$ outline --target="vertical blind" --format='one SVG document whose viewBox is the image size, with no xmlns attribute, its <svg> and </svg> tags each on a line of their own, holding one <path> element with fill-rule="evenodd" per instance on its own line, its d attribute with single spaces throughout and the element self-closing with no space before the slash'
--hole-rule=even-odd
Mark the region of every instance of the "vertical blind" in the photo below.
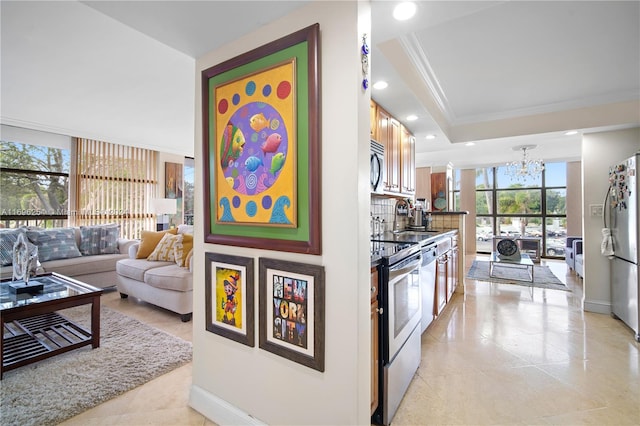
<svg viewBox="0 0 640 426">
<path fill-rule="evenodd" d="M 155 193 L 157 170 L 157 151 L 88 139 L 78 138 L 75 143 L 76 159 L 76 202 L 75 211 L 70 220 L 76 226 L 115 223 L 121 226 L 121 238 L 139 238 L 141 230 L 154 229 L 155 219 L 149 209 L 150 201 Z"/>
</svg>

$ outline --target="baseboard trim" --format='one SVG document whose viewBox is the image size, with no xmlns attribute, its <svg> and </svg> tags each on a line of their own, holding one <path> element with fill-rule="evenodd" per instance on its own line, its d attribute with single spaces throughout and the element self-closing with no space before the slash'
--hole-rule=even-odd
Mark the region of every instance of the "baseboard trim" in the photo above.
<svg viewBox="0 0 640 426">
<path fill-rule="evenodd" d="M 604 314 L 609 314 L 612 312 L 611 307 L 611 303 L 603 301 L 589 301 L 585 300 L 583 304 L 583 310 L 586 312 L 590 312 Z"/>
<path fill-rule="evenodd" d="M 224 425 L 251 425 L 262 426 L 267 425 L 262 422 L 229 403 L 212 394 L 198 386 L 192 384 L 190 393 L 189 404 L 192 408 L 199 412 L 209 419 L 217 424 Z"/>
</svg>

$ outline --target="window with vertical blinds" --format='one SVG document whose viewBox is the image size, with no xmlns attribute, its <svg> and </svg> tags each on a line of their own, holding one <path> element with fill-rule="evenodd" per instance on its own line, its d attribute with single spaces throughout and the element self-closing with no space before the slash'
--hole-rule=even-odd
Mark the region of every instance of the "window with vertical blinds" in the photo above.
<svg viewBox="0 0 640 426">
<path fill-rule="evenodd" d="M 156 151 L 88 139 L 78 138 L 75 145 L 76 163 L 76 189 L 75 212 L 69 218 L 75 226 L 114 223 L 121 225 L 121 238 L 139 238 L 141 230 L 155 229 L 155 219 L 149 208 L 150 201 L 155 192 L 157 155 Z"/>
</svg>

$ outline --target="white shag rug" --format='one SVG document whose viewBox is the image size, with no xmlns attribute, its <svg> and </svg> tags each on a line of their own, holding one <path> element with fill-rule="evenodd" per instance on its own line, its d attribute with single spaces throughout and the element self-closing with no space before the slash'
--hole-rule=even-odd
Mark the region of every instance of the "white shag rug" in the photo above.
<svg viewBox="0 0 640 426">
<path fill-rule="evenodd" d="M 54 425 L 102 403 L 191 361 L 192 357 L 192 344 L 103 306 L 101 310 L 101 339 L 99 348 L 92 349 L 90 345 L 32 364 L 6 372 L 0 383 L 0 422 L 3 426 L 16 425 Z M 90 329 L 90 304 L 60 311 L 62 315 L 85 327 Z"/>
</svg>

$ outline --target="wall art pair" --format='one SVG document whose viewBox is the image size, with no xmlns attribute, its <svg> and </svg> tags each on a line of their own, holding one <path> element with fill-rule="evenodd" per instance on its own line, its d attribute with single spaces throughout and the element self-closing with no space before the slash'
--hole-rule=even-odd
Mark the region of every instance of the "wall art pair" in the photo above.
<svg viewBox="0 0 640 426">
<path fill-rule="evenodd" d="M 325 287 L 324 270 L 322 266 L 259 257 L 259 347 L 273 353 L 319 371 L 324 371 Z M 205 253 L 205 264 L 206 330 L 251 347 L 255 344 L 254 328 L 255 320 L 254 291 L 254 259 L 215 253 Z"/>
</svg>

